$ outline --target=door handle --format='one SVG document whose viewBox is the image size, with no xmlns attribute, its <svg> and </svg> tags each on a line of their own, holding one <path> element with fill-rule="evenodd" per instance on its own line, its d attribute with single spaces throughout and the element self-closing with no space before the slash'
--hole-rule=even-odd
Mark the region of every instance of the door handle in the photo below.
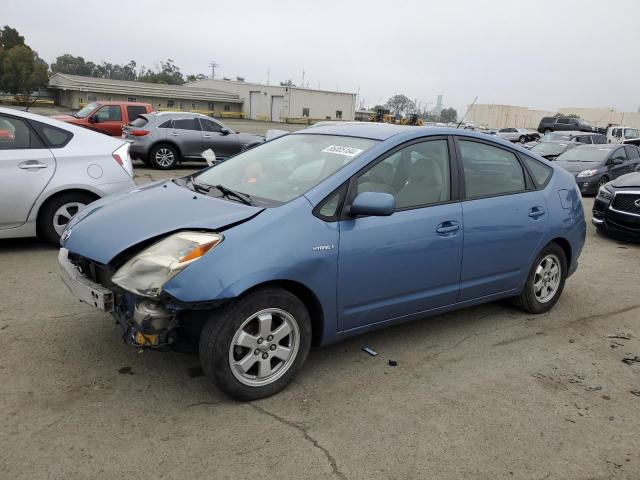
<svg viewBox="0 0 640 480">
<path fill-rule="evenodd" d="M 179 136 L 179 133 L 174 132 L 170 132 L 170 135 L 175 136 Z"/>
<path fill-rule="evenodd" d="M 210 138 L 213 136 L 209 134 L 205 134 L 204 136 L 203 134 L 203 138 Z"/>
<path fill-rule="evenodd" d="M 546 212 L 544 208 L 539 206 L 538 206 L 530 208 L 528 215 L 532 218 L 537 218 L 545 214 Z"/>
<path fill-rule="evenodd" d="M 460 228 L 458 222 L 452 221 L 447 221 L 438 225 L 436 229 L 436 232 L 440 234 L 447 234 L 457 232 Z"/>
<path fill-rule="evenodd" d="M 34 160 L 31 160 L 20 163 L 18 166 L 20 169 L 39 169 L 46 168 L 49 166 L 48 165 Z"/>
</svg>

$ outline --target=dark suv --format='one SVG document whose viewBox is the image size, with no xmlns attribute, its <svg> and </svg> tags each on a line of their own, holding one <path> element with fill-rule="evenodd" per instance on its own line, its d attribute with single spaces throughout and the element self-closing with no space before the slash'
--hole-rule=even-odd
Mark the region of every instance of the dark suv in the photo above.
<svg viewBox="0 0 640 480">
<path fill-rule="evenodd" d="M 578 118 L 564 117 L 543 117 L 538 128 L 538 132 L 546 134 L 547 133 L 555 131 L 573 131 L 592 132 L 594 131 L 593 127 L 583 120 Z"/>
</svg>

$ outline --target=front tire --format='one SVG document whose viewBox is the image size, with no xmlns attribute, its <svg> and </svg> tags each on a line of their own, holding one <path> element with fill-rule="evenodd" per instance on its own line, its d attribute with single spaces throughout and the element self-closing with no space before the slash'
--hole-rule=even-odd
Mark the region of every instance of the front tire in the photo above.
<svg viewBox="0 0 640 480">
<path fill-rule="evenodd" d="M 61 235 L 70 219 L 80 210 L 92 202 L 96 200 L 96 196 L 86 192 L 67 192 L 58 195 L 50 199 L 42 206 L 38 215 L 37 224 L 37 235 L 45 241 L 59 245 Z"/>
<path fill-rule="evenodd" d="M 149 162 L 154 168 L 162 170 L 168 170 L 173 168 L 178 164 L 179 154 L 176 148 L 167 144 L 161 144 L 154 147 L 151 151 L 149 157 Z"/>
<path fill-rule="evenodd" d="M 522 144 L 526 143 L 526 139 L 527 140 L 525 136 L 520 136 L 519 138 L 519 142 Z"/>
<path fill-rule="evenodd" d="M 535 260 L 527 278 L 523 292 L 515 300 L 516 305 L 527 312 L 535 314 L 546 313 L 558 302 L 564 287 L 567 273 L 567 259 L 563 250 L 557 243 L 549 243 L 540 253 Z"/>
<path fill-rule="evenodd" d="M 611 180 L 606 176 L 602 176 L 598 183 L 598 185 L 596 191 L 596 195 L 598 190 Z"/>
<path fill-rule="evenodd" d="M 259 289 L 242 296 L 225 307 L 213 312 L 204 327 L 200 338 L 199 353 L 202 366 L 208 378 L 216 383 L 226 394 L 237 400 L 250 401 L 270 396 L 280 391 L 293 379 L 304 363 L 311 347 L 311 319 L 305 306 L 296 296 L 281 288 L 270 287 Z"/>
</svg>

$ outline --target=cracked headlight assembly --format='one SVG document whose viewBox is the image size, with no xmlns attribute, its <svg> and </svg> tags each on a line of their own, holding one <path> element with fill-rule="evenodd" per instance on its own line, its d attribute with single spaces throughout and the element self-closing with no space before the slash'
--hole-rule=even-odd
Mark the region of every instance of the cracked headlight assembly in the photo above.
<svg viewBox="0 0 640 480">
<path fill-rule="evenodd" d="M 151 298 L 159 296 L 165 284 L 187 266 L 200 258 L 223 240 L 223 236 L 215 233 L 183 231 L 169 236 L 145 249 L 129 260 L 116 272 L 112 278 L 113 283 L 132 293 Z"/>
</svg>

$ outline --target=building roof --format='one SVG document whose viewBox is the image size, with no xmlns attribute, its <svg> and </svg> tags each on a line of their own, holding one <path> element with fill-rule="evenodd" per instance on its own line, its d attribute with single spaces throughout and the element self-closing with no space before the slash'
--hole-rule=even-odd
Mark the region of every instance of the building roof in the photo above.
<svg viewBox="0 0 640 480">
<path fill-rule="evenodd" d="M 49 88 L 64 90 L 87 91 L 94 92 L 129 95 L 195 100 L 234 103 L 244 103 L 239 95 L 209 88 L 196 87 L 189 85 L 171 85 L 131 81 L 116 80 L 56 73 L 49 79 Z"/>
<path fill-rule="evenodd" d="M 279 89 L 283 91 L 287 89 L 294 90 L 312 92 L 318 92 L 345 95 L 356 96 L 356 93 L 333 90 L 326 90 L 301 87 L 293 85 L 265 84 L 234 80 L 212 79 L 209 78 L 205 79 L 197 80 L 187 85 L 199 86 L 214 85 L 224 89 L 224 84 L 247 86 L 251 86 L 268 88 Z"/>
</svg>

